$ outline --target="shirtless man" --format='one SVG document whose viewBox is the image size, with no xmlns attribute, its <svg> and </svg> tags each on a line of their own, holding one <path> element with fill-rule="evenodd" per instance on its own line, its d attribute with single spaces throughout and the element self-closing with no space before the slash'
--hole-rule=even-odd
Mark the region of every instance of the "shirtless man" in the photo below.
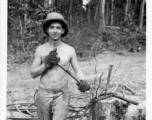
<svg viewBox="0 0 152 120">
<path fill-rule="evenodd" d="M 36 100 L 37 104 L 38 114 L 39 120 L 51 120 L 49 119 L 58 120 L 64 120 L 67 116 L 70 99 L 68 88 L 68 76 L 65 71 L 58 66 L 58 63 L 68 70 L 70 66 L 71 65 L 75 73 L 76 77 L 80 81 L 78 85 L 78 89 L 82 92 L 84 92 L 90 89 L 89 85 L 84 79 L 82 71 L 80 69 L 77 59 L 76 53 L 73 47 L 70 46 L 66 44 L 62 41 L 62 37 L 65 37 L 68 33 L 68 27 L 67 23 L 61 14 L 54 12 L 50 13 L 49 13 L 43 23 L 43 29 L 45 33 L 49 36 L 49 41 L 46 43 L 40 46 L 36 49 L 35 56 L 32 66 L 31 70 L 31 74 L 32 78 L 35 78 L 40 76 L 40 80 L 37 97 Z"/>
</svg>

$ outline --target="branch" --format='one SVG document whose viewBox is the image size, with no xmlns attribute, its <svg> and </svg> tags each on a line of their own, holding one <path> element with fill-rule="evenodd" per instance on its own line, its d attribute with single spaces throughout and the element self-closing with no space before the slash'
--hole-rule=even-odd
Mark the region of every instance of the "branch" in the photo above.
<svg viewBox="0 0 152 120">
<path fill-rule="evenodd" d="M 118 66 L 115 70 L 113 74 L 117 73 L 116 72 L 119 68 L 121 64 L 121 61 Z M 112 82 L 113 78 L 113 76 L 111 79 Z"/>
<path fill-rule="evenodd" d="M 99 98 L 98 97 L 98 101 L 101 100 L 106 99 L 111 97 L 115 97 L 122 100 L 135 105 L 138 105 L 139 103 L 135 101 L 131 100 L 128 99 L 120 96 L 115 93 L 110 92 L 112 93 L 101 94 Z"/>
<path fill-rule="evenodd" d="M 126 98 L 116 95 L 113 96 L 115 97 L 125 101 L 129 103 L 131 103 L 135 105 L 138 105 L 139 103 L 135 101 L 130 100 Z"/>
<path fill-rule="evenodd" d="M 120 66 L 121 64 L 121 61 L 118 66 L 114 72 L 114 75 Z"/>
<path fill-rule="evenodd" d="M 95 78 L 94 83 L 94 88 L 96 88 L 97 76 L 97 62 L 96 55 L 94 56 L 95 60 L 95 76 L 96 74 Z"/>
<path fill-rule="evenodd" d="M 103 75 L 103 73 L 102 73 L 99 78 L 99 83 L 98 87 L 96 91 L 96 98 L 98 94 L 98 89 L 100 88 L 101 84 L 101 78 Z"/>
<path fill-rule="evenodd" d="M 110 78 L 112 70 L 113 65 L 110 65 L 109 70 L 107 81 L 105 93 L 106 93 L 110 82 Z"/>
<path fill-rule="evenodd" d="M 113 80 L 115 85 L 115 88 L 111 91 L 114 92 L 115 92 L 118 87 L 118 83 L 116 82 L 114 81 L 116 80 Z"/>
<path fill-rule="evenodd" d="M 80 119 L 81 120 L 82 120 L 88 110 L 89 110 L 91 103 L 89 103 L 86 107 L 86 108 Z"/>
<path fill-rule="evenodd" d="M 95 46 L 96 46 L 96 42 L 95 42 L 91 49 L 89 56 L 90 57 Z"/>
<path fill-rule="evenodd" d="M 122 89 L 124 89 L 130 92 L 134 95 L 135 95 L 135 92 L 130 88 L 124 85 L 121 85 Z"/>
</svg>

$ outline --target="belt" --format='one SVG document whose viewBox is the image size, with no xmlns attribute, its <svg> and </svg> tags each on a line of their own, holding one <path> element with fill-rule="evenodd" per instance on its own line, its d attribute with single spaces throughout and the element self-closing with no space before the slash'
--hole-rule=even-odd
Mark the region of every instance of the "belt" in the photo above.
<svg viewBox="0 0 152 120">
<path fill-rule="evenodd" d="M 62 90 L 55 90 L 44 88 L 43 88 L 39 86 L 38 90 L 39 90 L 51 93 L 56 94 L 65 92 Z"/>
</svg>

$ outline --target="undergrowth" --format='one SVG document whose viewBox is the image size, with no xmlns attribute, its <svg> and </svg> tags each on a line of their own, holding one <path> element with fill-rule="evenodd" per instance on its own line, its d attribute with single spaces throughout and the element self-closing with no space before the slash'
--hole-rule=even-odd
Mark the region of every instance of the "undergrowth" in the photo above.
<svg viewBox="0 0 152 120">
<path fill-rule="evenodd" d="M 143 45 L 145 46 L 146 39 L 146 35 L 144 33 L 132 32 L 127 32 L 115 29 L 104 28 L 104 29 L 99 30 L 98 27 L 94 26 L 86 26 L 81 28 L 79 27 L 71 27 L 71 28 L 67 37 L 63 38 L 63 41 L 68 44 L 74 47 L 77 53 L 78 57 L 88 57 L 93 56 L 96 54 L 102 53 L 104 51 L 108 49 L 116 51 L 117 50 L 128 50 L 131 48 L 138 47 L 139 45 Z M 48 38 L 47 37 L 43 32 L 40 26 L 41 25 L 35 24 L 31 29 L 31 25 L 28 29 L 27 25 L 23 33 L 21 33 L 19 31 L 15 30 L 15 28 L 13 32 L 8 34 L 8 63 L 16 63 L 32 61 L 36 47 L 46 42 Z"/>
</svg>

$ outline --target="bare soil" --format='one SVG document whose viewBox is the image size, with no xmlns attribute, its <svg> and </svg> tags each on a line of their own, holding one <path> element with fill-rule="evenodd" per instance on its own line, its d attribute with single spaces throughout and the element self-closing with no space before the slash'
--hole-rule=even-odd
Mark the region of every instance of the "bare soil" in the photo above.
<svg viewBox="0 0 152 120">
<path fill-rule="evenodd" d="M 104 73 L 102 78 L 106 80 L 108 73 L 109 65 L 114 65 L 113 70 L 111 78 L 113 78 L 113 79 L 116 83 L 124 85 L 132 89 L 135 93 L 135 95 L 133 95 L 127 92 L 127 91 L 122 94 L 120 94 L 129 99 L 142 103 L 145 101 L 146 97 L 145 93 L 146 87 L 146 52 L 144 51 L 134 53 L 130 53 L 126 52 L 122 54 L 121 55 L 113 52 L 106 51 L 103 53 L 98 55 L 95 61 L 95 58 L 89 58 L 85 59 L 79 58 L 79 63 L 82 70 L 85 76 L 86 80 L 91 84 L 93 84 L 94 79 L 96 76 L 99 77 L 103 71 Z M 12 64 L 8 70 L 7 77 L 7 104 L 16 103 L 26 103 L 33 102 L 33 96 L 35 91 L 38 86 L 39 82 L 39 78 L 35 79 L 32 79 L 30 75 L 30 68 L 31 64 L 29 63 L 22 63 L 18 64 Z M 79 93 L 75 84 L 75 81 L 70 78 L 69 89 L 70 87 L 71 94 Z M 95 65 L 96 67 L 96 72 L 97 74 L 95 74 Z"/>
</svg>

